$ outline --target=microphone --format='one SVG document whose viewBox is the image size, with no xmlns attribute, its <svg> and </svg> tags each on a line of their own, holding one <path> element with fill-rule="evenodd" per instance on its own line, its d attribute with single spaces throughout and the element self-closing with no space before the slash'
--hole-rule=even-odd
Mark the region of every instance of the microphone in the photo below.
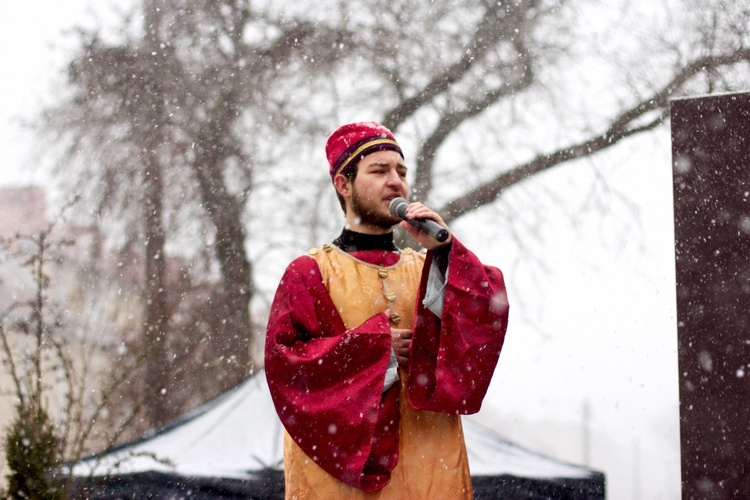
<svg viewBox="0 0 750 500">
<path fill-rule="evenodd" d="M 390 202 L 389 209 L 391 214 L 408 222 L 408 223 L 429 235 L 439 242 L 443 242 L 447 240 L 449 236 L 449 231 L 432 220 L 430 219 L 412 219 L 406 217 L 406 210 L 409 203 L 403 198 L 399 197 L 394 199 Z"/>
</svg>

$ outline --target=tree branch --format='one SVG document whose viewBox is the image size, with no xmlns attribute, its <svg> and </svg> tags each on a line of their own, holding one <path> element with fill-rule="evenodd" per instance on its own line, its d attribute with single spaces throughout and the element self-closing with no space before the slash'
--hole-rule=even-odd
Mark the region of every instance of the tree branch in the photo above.
<svg viewBox="0 0 750 500">
<path fill-rule="evenodd" d="M 450 134 L 467 120 L 478 115 L 500 100 L 528 87 L 534 82 L 534 74 L 530 60 L 530 54 L 520 42 L 516 44 L 519 57 L 515 67 L 522 67 L 522 72 L 512 83 L 505 82 L 500 86 L 485 93 L 480 98 L 470 100 L 462 109 L 446 111 L 441 117 L 440 121 L 434 131 L 421 146 L 417 159 L 415 181 L 412 193 L 421 200 L 426 200 L 431 192 L 433 184 L 433 167 L 437 151 Z"/>
<path fill-rule="evenodd" d="M 446 223 L 494 201 L 509 187 L 533 175 L 571 160 L 588 156 L 607 148 L 630 136 L 655 128 L 667 118 L 668 99 L 690 80 L 699 74 L 723 66 L 727 66 L 750 60 L 750 48 L 728 54 L 702 57 L 686 66 L 666 85 L 660 90 L 619 115 L 612 122 L 606 131 L 581 143 L 569 146 L 550 153 L 539 156 L 530 161 L 501 174 L 455 199 L 439 210 Z M 663 110 L 657 118 L 645 124 L 634 123 L 650 112 L 659 109 Z"/>
<path fill-rule="evenodd" d="M 534 8 L 534 2 L 523 2 L 504 16 L 499 11 L 494 11 L 491 6 L 487 6 L 484 14 L 474 33 L 472 39 L 462 57 L 430 81 L 423 89 L 413 96 L 403 101 L 385 115 L 382 123 L 393 130 L 397 129 L 401 124 L 423 106 L 461 80 L 468 72 L 476 64 L 501 40 L 514 40 L 517 35 L 515 30 L 524 24 L 523 20 L 528 12 Z"/>
</svg>

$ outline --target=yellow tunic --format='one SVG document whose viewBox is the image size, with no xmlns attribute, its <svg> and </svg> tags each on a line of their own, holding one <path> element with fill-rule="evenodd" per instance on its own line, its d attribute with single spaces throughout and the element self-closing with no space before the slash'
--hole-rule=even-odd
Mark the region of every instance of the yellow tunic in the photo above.
<svg viewBox="0 0 750 500">
<path fill-rule="evenodd" d="M 415 410 L 409 404 L 403 383 L 400 398 L 400 433 L 398 462 L 391 476 L 391 482 L 379 491 L 367 493 L 343 483 L 331 476 L 306 456 L 287 433 L 284 444 L 284 466 L 287 499 L 400 499 L 416 500 L 432 498 L 471 499 L 472 495 L 468 460 L 459 415 Z M 425 255 L 406 250 L 394 266 L 381 267 L 361 261 L 335 247 L 326 247 L 324 251 L 311 250 L 311 254 L 317 260 L 325 285 L 347 328 L 356 327 L 374 315 L 389 308 L 400 316 L 397 324 L 391 323 L 392 327 L 411 328 Z"/>
</svg>

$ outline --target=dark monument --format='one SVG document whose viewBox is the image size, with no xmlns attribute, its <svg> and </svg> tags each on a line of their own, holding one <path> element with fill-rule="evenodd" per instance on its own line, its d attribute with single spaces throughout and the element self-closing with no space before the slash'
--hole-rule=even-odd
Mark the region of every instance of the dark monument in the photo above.
<svg viewBox="0 0 750 500">
<path fill-rule="evenodd" d="M 683 498 L 718 499 L 750 498 L 750 92 L 673 100 L 671 106 L 674 199 L 679 366 L 682 491 Z"/>
</svg>

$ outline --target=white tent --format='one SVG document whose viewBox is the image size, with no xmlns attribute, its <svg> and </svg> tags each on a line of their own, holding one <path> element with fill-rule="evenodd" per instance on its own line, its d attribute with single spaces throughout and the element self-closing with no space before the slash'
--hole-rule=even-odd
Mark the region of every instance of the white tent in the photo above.
<svg viewBox="0 0 750 500">
<path fill-rule="evenodd" d="M 170 425 L 136 442 L 90 457 L 75 465 L 73 472 L 85 486 L 87 498 L 133 498 L 127 492 L 162 492 L 148 498 L 178 498 L 165 492 L 176 490 L 195 492 L 201 491 L 200 498 L 275 498 L 283 495 L 282 454 L 283 429 L 273 407 L 264 372 L 260 372 L 248 380 Z M 531 491 L 537 493 L 523 498 L 604 498 L 604 478 L 601 473 L 531 452 L 511 443 L 469 417 L 465 417 L 463 421 L 471 472 L 477 499 L 485 489 L 492 498 L 499 491 Z"/>
</svg>

